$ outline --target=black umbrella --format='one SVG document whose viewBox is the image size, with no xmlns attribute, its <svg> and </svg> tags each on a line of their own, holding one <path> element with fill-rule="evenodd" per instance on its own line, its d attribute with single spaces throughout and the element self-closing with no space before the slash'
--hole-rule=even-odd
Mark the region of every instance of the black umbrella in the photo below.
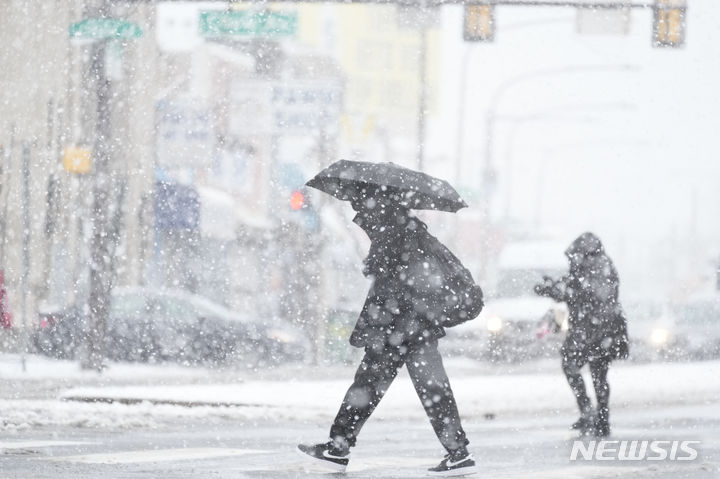
<svg viewBox="0 0 720 479">
<path fill-rule="evenodd" d="M 447 181 L 436 178 L 421 172 L 409 169 L 390 162 L 376 163 L 344 160 L 340 160 L 327 167 L 306 183 L 309 186 L 320 190 L 342 200 L 348 200 L 369 195 L 378 190 L 387 195 L 396 197 L 401 204 L 411 209 L 422 209 L 455 212 L 467 205 L 455 190 Z"/>
</svg>

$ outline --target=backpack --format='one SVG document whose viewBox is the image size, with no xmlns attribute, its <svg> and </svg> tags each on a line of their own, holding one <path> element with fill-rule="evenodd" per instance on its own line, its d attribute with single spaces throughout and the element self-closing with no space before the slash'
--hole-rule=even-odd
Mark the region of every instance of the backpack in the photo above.
<svg viewBox="0 0 720 479">
<path fill-rule="evenodd" d="M 443 289 L 444 295 L 443 320 L 441 324 L 444 327 L 453 327 L 473 319 L 479 315 L 484 305 L 482 289 L 475 282 L 470 272 L 462 264 L 457 257 L 450 252 L 446 247 L 442 246 L 447 262 L 448 275 Z"/>
<path fill-rule="evenodd" d="M 617 308 L 614 314 L 612 327 L 613 331 L 612 343 L 610 347 L 611 357 L 614 359 L 627 359 L 629 356 L 629 344 L 627 328 L 627 321 L 624 312 L 621 308 Z"/>
<path fill-rule="evenodd" d="M 477 285 L 468 269 L 464 267 L 458 258 L 446 247 L 431 235 L 427 234 L 421 243 L 421 248 L 424 252 L 424 259 L 421 263 L 423 269 L 412 275 L 415 289 L 418 293 L 416 302 L 423 302 L 422 307 L 425 311 L 426 316 L 439 326 L 446 327 L 453 327 L 473 319 L 478 316 L 484 306 L 482 289 Z"/>
</svg>

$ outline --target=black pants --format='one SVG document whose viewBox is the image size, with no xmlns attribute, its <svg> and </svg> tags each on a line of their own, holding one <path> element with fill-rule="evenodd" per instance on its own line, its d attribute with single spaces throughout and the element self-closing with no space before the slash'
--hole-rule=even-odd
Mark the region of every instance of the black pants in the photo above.
<svg viewBox="0 0 720 479">
<path fill-rule="evenodd" d="M 580 370 L 585 364 L 589 364 L 590 371 L 597 402 L 597 416 L 600 421 L 605 423 L 609 422 L 609 404 L 610 390 L 607 377 L 610 362 L 610 358 L 606 355 L 593 356 L 586 351 L 572 347 L 566 343 L 562 349 L 562 369 L 576 398 L 581 414 L 588 414 L 592 408 L 592 404 L 587 392 Z"/>
<path fill-rule="evenodd" d="M 387 346 L 379 352 L 367 347 L 363 360 L 357 370 L 353 383 L 348 390 L 330 431 L 330 438 L 346 443 L 350 447 L 354 446 L 359 432 L 378 404 L 394 379 L 402 365 L 406 365 L 412 382 L 435 432 L 442 445 L 450 452 L 466 446 L 468 441 L 462 427 L 457 407 L 441 357 L 437 348 L 437 340 L 433 339 L 419 344 L 408 346 Z"/>
</svg>

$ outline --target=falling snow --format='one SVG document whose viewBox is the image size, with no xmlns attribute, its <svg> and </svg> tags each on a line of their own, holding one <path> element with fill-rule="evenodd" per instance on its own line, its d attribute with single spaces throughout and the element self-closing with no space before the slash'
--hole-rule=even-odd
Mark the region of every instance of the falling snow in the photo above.
<svg viewBox="0 0 720 479">
<path fill-rule="evenodd" d="M 347 472 L 358 477 L 416 477 L 442 460 L 438 467 L 499 477 L 717 477 L 720 467 L 716 406 L 720 398 L 720 167 L 716 159 L 720 72 L 717 32 L 720 10 L 713 0 L 565 1 L 256 2 L 127 0 L 0 1 L 0 352 L 0 477 L 156 477 L 177 470 L 180 477 L 309 477 L 329 465 L 343 470 L 353 449 Z M 698 458 L 684 465 L 668 456 L 655 464 L 568 460 L 575 440 L 606 441 L 697 441 Z M 316 465 L 291 454 L 297 445 Z"/>
</svg>

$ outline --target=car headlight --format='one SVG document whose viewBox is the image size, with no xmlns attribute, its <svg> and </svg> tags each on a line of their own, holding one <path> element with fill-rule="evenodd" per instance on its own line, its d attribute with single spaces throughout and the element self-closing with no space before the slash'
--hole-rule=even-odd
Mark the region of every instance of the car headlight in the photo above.
<svg viewBox="0 0 720 479">
<path fill-rule="evenodd" d="M 281 330 L 272 329 L 268 331 L 268 336 L 273 339 L 279 342 L 284 343 L 294 343 L 295 339 L 292 334 Z"/>
<path fill-rule="evenodd" d="M 492 316 L 487 319 L 486 326 L 487 330 L 492 333 L 496 333 L 500 331 L 503 327 L 503 322 L 501 318 L 497 316 Z"/>
<path fill-rule="evenodd" d="M 653 344 L 657 346 L 661 346 L 667 343 L 670 335 L 668 330 L 663 328 L 656 328 L 651 331 L 650 340 Z"/>
<path fill-rule="evenodd" d="M 564 332 L 568 331 L 569 327 L 569 320 L 567 311 L 561 310 L 557 310 L 555 313 L 555 318 L 556 324 L 560 324 L 560 330 Z"/>
</svg>

